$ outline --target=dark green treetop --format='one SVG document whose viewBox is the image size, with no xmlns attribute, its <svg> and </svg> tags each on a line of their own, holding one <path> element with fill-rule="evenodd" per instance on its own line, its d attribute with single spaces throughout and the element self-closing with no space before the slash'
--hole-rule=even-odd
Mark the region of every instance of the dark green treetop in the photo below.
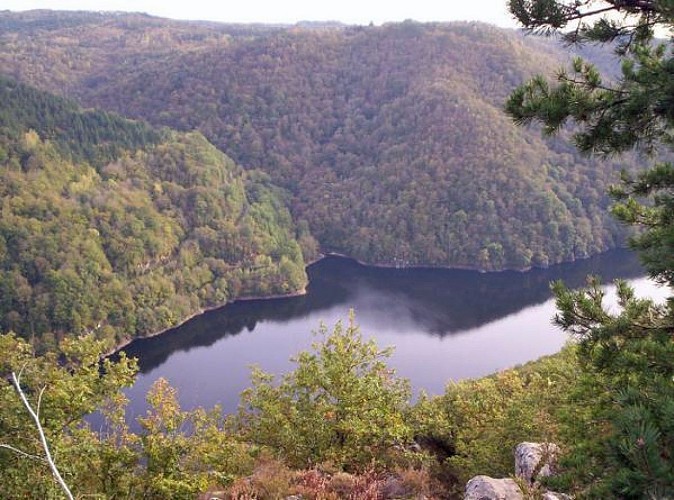
<svg viewBox="0 0 674 500">
<path fill-rule="evenodd" d="M 618 283 L 619 314 L 606 310 L 598 280 L 592 278 L 587 289 L 573 292 L 557 282 L 554 286 L 559 311 L 555 322 L 580 340 L 579 359 L 593 382 L 580 397 L 593 406 L 596 417 L 590 429 L 578 429 L 584 437 L 574 442 L 566 461 L 565 486 L 584 496 L 595 498 L 665 498 L 674 494 L 674 458 L 671 453 L 674 442 L 674 386 L 674 342 L 674 299 L 663 305 L 635 297 L 634 290 L 624 283 Z M 553 134 L 566 124 L 574 125 L 577 148 L 586 153 L 617 154 L 635 148 L 666 159 L 672 145 L 674 118 L 674 66 L 671 41 L 659 41 L 654 35 L 673 29 L 674 3 L 670 0 L 581 1 L 511 0 L 508 8 L 529 31 L 550 33 L 558 30 L 569 43 L 612 42 L 622 61 L 620 77 L 608 82 L 594 66 L 576 58 L 570 71 L 561 71 L 553 86 L 539 75 L 516 89 L 507 101 L 506 110 L 517 123 L 541 122 L 546 134 Z M 617 202 L 612 212 L 623 222 L 644 228 L 632 241 L 652 277 L 670 286 L 674 283 L 674 165 L 657 160 L 654 166 L 632 177 L 624 173 L 622 184 L 611 190 Z"/>
<path fill-rule="evenodd" d="M 584 125 L 576 135 L 577 146 L 584 152 L 618 153 L 637 146 L 651 150 L 659 144 L 671 144 L 674 121 L 674 86 L 671 44 L 655 43 L 654 34 L 672 30 L 674 1 L 577 1 L 571 2 L 511 0 L 509 4 L 510 10 L 527 29 L 538 32 L 561 28 L 563 38 L 569 43 L 598 42 L 615 44 L 616 52 L 622 56 L 622 73 L 618 82 L 606 82 L 594 66 L 579 59 L 574 60 L 571 71 L 563 71 L 559 74 L 557 86 L 551 87 L 542 77 L 536 77 L 513 92 L 506 105 L 507 112 L 520 124 L 538 120 L 544 124 L 546 133 L 554 133 L 570 119 Z M 605 15 L 597 20 L 598 13 Z"/>
<path fill-rule="evenodd" d="M 652 154 L 672 149 L 674 127 L 674 61 L 671 42 L 660 41 L 655 36 L 672 30 L 674 19 L 674 2 L 669 0 L 653 1 L 538 1 L 510 0 L 509 9 L 525 27 L 533 31 L 563 29 L 562 35 L 568 42 L 612 42 L 622 57 L 622 72 L 617 81 L 607 82 L 594 66 L 580 59 L 575 59 L 570 70 L 562 70 L 554 86 L 539 75 L 516 89 L 507 101 L 506 110 L 517 123 L 542 122 L 546 134 L 553 134 L 569 122 L 580 125 L 575 134 L 576 145 L 582 152 L 597 152 L 610 155 L 637 148 Z M 625 175 L 623 184 L 612 191 L 618 202 L 613 213 L 622 221 L 643 226 L 647 231 L 633 240 L 634 247 L 641 251 L 643 260 L 652 276 L 660 281 L 672 284 L 674 264 L 674 214 L 672 196 L 674 173 L 671 165 L 666 163 L 640 174 L 634 179 Z M 651 204 L 645 205 L 635 202 L 635 198 L 651 198 Z"/>
</svg>

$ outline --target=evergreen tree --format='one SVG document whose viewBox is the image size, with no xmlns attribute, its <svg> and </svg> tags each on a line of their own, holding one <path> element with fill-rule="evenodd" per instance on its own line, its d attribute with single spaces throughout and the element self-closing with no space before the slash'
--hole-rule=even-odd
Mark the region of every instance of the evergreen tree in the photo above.
<svg viewBox="0 0 674 500">
<path fill-rule="evenodd" d="M 579 357 L 587 374 L 591 375 L 593 395 L 598 419 L 586 442 L 578 443 L 568 463 L 573 482 L 589 496 L 631 498 L 664 498 L 674 494 L 674 459 L 672 452 L 674 441 L 674 297 L 661 305 L 635 297 L 633 289 L 623 283 L 617 283 L 621 313 L 611 315 L 602 304 L 603 293 L 597 280 L 592 279 L 587 290 L 572 292 L 559 283 L 554 285 L 559 312 L 555 322 L 580 339 Z M 553 134 L 568 122 L 574 123 L 576 144 L 581 151 L 614 155 L 637 147 L 651 154 L 668 152 L 672 145 L 674 126 L 674 60 L 672 56 L 672 40 L 661 42 L 654 36 L 674 27 L 674 4 L 671 0 L 633 1 L 589 1 L 511 0 L 508 7 L 526 29 L 549 33 L 559 31 L 566 41 L 572 43 L 599 42 L 613 44 L 622 62 L 622 73 L 616 81 L 607 82 L 595 67 L 580 59 L 574 60 L 570 71 L 561 71 L 555 85 L 538 76 L 516 89 L 507 102 L 506 109 L 517 123 L 542 122 L 545 133 Z M 624 174 L 622 184 L 611 191 L 617 201 L 613 211 L 620 220 L 644 228 L 631 241 L 652 277 L 671 287 L 674 283 L 674 164 L 661 162 L 634 177 Z"/>
</svg>

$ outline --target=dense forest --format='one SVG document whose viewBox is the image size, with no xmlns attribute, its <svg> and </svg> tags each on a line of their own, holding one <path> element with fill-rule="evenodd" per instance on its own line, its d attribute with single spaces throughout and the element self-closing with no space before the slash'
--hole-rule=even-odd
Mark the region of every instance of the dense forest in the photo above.
<svg viewBox="0 0 674 500">
<path fill-rule="evenodd" d="M 289 27 L 234 26 L 171 21 L 140 15 L 35 12 L 0 14 L 0 59 L 4 73 L 36 86 L 78 99 L 81 103 L 185 131 L 198 130 L 245 169 L 263 169 L 274 183 L 291 192 L 290 207 L 297 224 L 310 230 L 324 250 L 348 254 L 366 262 L 391 265 L 431 264 L 492 270 L 538 266 L 584 257 L 623 244 L 625 231 L 607 214 L 607 187 L 618 180 L 617 171 L 637 163 L 634 157 L 603 161 L 580 157 L 566 136 L 543 141 L 538 129 L 518 129 L 501 110 L 509 91 L 534 72 L 553 73 L 569 56 L 552 40 L 542 40 L 479 24 L 421 24 L 410 22 L 380 27 L 301 26 Z M 595 49 L 586 54 L 615 75 L 617 66 L 606 53 Z"/>
<path fill-rule="evenodd" d="M 94 332 L 95 336 L 115 344 L 137 335 L 146 335 L 173 326 L 195 312 L 243 296 L 300 292 L 306 284 L 305 263 L 298 235 L 309 258 L 315 255 L 315 244 L 307 233 L 299 234 L 286 207 L 286 196 L 262 171 L 244 171 L 197 132 L 186 134 L 157 129 L 104 112 L 82 110 L 69 101 L 6 79 L 0 79 L 0 198 L 0 330 L 14 332 L 37 341 L 41 348 L 53 347 L 62 336 Z"/>
<path fill-rule="evenodd" d="M 16 79 L 0 78 L 0 329 L 18 332 L 0 333 L 0 485 L 6 498 L 314 498 L 461 498 L 466 480 L 475 474 L 512 475 L 512 447 L 523 439 L 560 445 L 556 476 L 516 483 L 522 498 L 544 498 L 548 487 L 581 498 L 674 498 L 674 297 L 661 304 L 638 296 L 625 281 L 617 281 L 618 307 L 607 308 L 598 277 L 576 292 L 554 282 L 557 312 L 553 321 L 576 339 L 557 355 L 477 380 L 448 384 L 444 394 L 411 402 L 409 384 L 386 365 L 392 352 L 363 337 L 352 312 L 347 322 L 319 326 L 312 350 L 296 355 L 293 369 L 280 377 L 253 368 L 251 386 L 241 394 L 237 413 L 225 416 L 219 408 L 182 411 L 175 389 L 159 378 L 146 396 L 149 406 L 133 431 L 125 417 L 124 387 L 131 385 L 138 365 L 124 354 L 105 358 L 111 343 L 163 328 L 200 308 L 249 293 L 289 293 L 305 286 L 304 261 L 318 252 L 311 229 L 325 247 L 388 264 L 438 263 L 494 269 L 571 259 L 615 244 L 619 232 L 603 218 L 604 190 L 618 164 L 581 160 L 566 138 L 573 137 L 580 151 L 619 154 L 639 148 L 671 155 L 673 42 L 654 43 L 654 32 L 674 29 L 671 2 L 598 2 L 594 0 L 512 0 L 508 8 L 527 29 L 562 31 L 567 43 L 615 42 L 621 71 L 602 60 L 600 70 L 578 59 L 554 81 L 538 75 L 509 91 L 529 68 L 544 72 L 557 53 L 554 45 L 522 40 L 519 35 L 471 24 L 447 26 L 406 23 L 376 28 L 307 25 L 291 29 L 170 22 L 138 15 L 106 14 L 0 13 L 2 68 Z M 671 290 L 674 283 L 674 164 L 655 160 L 611 190 L 617 220 L 641 229 L 630 239 L 650 276 Z M 502 97 L 509 117 L 518 125 L 533 123 L 557 135 L 549 143 L 510 125 L 500 110 Z M 17 81 L 22 80 L 107 110 L 89 110 Z M 99 409 L 102 424 L 93 428 L 84 417 Z M 119 117 L 114 111 L 148 119 L 152 125 Z M 597 20 L 597 9 L 614 17 Z"/>
</svg>

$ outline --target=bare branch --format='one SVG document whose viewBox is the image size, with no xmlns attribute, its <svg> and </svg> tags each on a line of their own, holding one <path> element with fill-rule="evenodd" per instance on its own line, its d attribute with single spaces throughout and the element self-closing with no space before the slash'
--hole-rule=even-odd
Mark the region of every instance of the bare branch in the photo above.
<svg viewBox="0 0 674 500">
<path fill-rule="evenodd" d="M 46 386 L 43 386 L 39 393 L 36 411 L 36 414 L 39 420 L 41 405 L 42 399 Z"/>
<path fill-rule="evenodd" d="M 0 443 L 0 448 L 3 448 L 8 449 L 22 456 L 44 462 L 46 462 L 46 460 L 42 457 L 35 455 L 30 454 L 23 451 L 10 445 Z"/>
<path fill-rule="evenodd" d="M 32 408 L 20 386 L 19 379 L 16 374 L 12 371 L 12 382 L 23 403 L 34 422 L 37 428 L 42 446 L 45 453 L 45 458 L 55 478 L 63 490 L 69 500 L 74 500 L 73 496 L 55 464 L 51 455 L 44 431 L 38 416 Z M 40 398 L 41 400 L 42 391 L 40 392 Z"/>
<path fill-rule="evenodd" d="M 19 386 L 20 384 L 20 380 L 24 370 L 27 367 L 28 363 L 27 361 L 26 363 L 24 363 L 19 371 L 18 375 L 16 377 L 16 382 Z M 14 376 L 14 373 L 12 373 L 12 376 Z"/>
</svg>

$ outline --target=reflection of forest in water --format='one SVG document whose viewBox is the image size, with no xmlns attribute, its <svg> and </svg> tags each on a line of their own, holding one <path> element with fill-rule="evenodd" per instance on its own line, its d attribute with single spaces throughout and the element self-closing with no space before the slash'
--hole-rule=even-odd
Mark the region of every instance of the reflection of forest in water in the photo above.
<svg viewBox="0 0 674 500">
<path fill-rule="evenodd" d="M 551 297 L 549 286 L 551 281 L 561 279 L 570 287 L 581 287 L 589 274 L 600 275 L 605 282 L 618 278 L 633 278 L 645 274 L 635 256 L 628 251 L 616 250 L 586 260 L 525 272 L 510 271 L 495 273 L 481 273 L 473 271 L 430 268 L 406 269 L 378 268 L 361 265 L 350 259 L 330 256 L 308 267 L 310 282 L 307 295 L 288 298 L 237 302 L 195 317 L 183 325 L 156 337 L 135 341 L 124 349 L 130 356 L 138 357 L 141 372 L 146 373 L 160 365 L 175 351 L 211 345 L 223 337 L 253 330 L 259 321 L 287 322 L 343 303 L 358 310 L 378 304 L 387 307 L 405 307 L 420 327 L 430 334 L 444 336 L 475 328 L 545 301 Z M 361 297 L 369 297 L 365 303 Z"/>
</svg>

